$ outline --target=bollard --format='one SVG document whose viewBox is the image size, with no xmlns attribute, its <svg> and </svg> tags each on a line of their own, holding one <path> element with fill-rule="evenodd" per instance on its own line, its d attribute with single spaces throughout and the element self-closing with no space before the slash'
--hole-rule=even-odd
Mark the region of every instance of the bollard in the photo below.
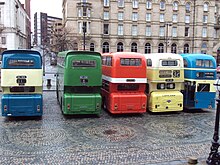
<svg viewBox="0 0 220 165">
<path fill-rule="evenodd" d="M 47 88 L 50 88 L 52 86 L 51 83 L 51 79 L 47 79 Z"/>
</svg>

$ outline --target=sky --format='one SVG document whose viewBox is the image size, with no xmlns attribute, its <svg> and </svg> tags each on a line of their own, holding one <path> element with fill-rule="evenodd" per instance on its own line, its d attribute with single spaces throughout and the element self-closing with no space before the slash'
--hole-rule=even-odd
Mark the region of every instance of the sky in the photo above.
<svg viewBox="0 0 220 165">
<path fill-rule="evenodd" d="M 62 18 L 62 0 L 31 0 L 31 18 L 33 22 L 34 17 L 34 13 L 37 12 L 42 12 L 46 13 L 50 16 L 52 16 Z M 25 0 L 20 0 L 20 2 L 24 4 Z"/>
</svg>

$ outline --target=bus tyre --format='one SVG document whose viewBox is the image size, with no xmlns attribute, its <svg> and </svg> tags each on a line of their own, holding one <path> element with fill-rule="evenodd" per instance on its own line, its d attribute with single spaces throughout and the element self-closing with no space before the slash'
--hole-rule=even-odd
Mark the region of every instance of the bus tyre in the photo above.
<svg viewBox="0 0 220 165">
<path fill-rule="evenodd" d="M 63 111 L 63 100 L 61 96 L 60 110 L 61 109 L 62 114 L 64 114 Z"/>
<path fill-rule="evenodd" d="M 103 110 L 107 110 L 105 99 L 106 98 L 103 98 L 102 103 L 102 108 Z"/>
</svg>

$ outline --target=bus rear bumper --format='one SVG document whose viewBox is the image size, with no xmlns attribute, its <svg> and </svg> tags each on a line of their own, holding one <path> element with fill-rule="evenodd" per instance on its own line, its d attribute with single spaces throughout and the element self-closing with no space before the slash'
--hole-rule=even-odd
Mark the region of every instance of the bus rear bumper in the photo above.
<svg viewBox="0 0 220 165">
<path fill-rule="evenodd" d="M 74 94 L 66 93 L 68 94 L 64 94 L 63 110 L 63 114 L 66 115 L 83 114 L 94 114 L 99 115 L 101 112 L 101 100 L 102 102 L 101 96 L 99 93 L 91 94 Z"/>
<path fill-rule="evenodd" d="M 157 92 L 152 92 L 150 95 L 149 106 L 149 111 L 154 112 L 167 112 L 182 111 L 183 109 L 183 94 L 181 92 L 177 91 L 161 91 L 163 92 L 155 91 Z"/>
<path fill-rule="evenodd" d="M 2 96 L 2 116 L 12 116 L 10 117 L 17 116 L 42 116 L 43 112 L 43 98 L 41 94 L 24 94 L 20 95 L 16 94 L 14 95 L 10 94 L 6 94 Z"/>
<path fill-rule="evenodd" d="M 124 94 L 120 93 L 112 93 L 110 96 L 110 103 L 106 103 L 109 104 L 109 109 L 110 113 L 115 114 L 122 114 L 139 113 L 145 113 L 146 111 L 147 96 L 143 93 L 133 94 L 135 93 L 128 93 Z"/>
</svg>

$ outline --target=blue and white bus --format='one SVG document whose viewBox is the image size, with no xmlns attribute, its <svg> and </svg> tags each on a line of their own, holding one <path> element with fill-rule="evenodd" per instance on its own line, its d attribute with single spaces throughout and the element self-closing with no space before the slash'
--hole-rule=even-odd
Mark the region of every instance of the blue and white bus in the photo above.
<svg viewBox="0 0 220 165">
<path fill-rule="evenodd" d="M 184 60 L 184 85 L 183 89 L 184 99 L 184 107 L 190 109 L 204 109 L 208 108 L 211 109 L 215 108 L 215 100 L 216 92 L 213 85 L 216 79 L 216 62 L 215 58 L 211 55 L 203 54 L 181 54 Z"/>
<path fill-rule="evenodd" d="M 38 51 L 28 50 L 7 50 L 2 53 L 2 58 L 1 81 L 1 85 L 3 93 L 2 98 L 2 116 L 42 116 L 43 110 L 43 101 L 42 92 L 43 86 L 42 78 L 43 74 L 42 65 L 42 59 L 41 55 Z"/>
</svg>

